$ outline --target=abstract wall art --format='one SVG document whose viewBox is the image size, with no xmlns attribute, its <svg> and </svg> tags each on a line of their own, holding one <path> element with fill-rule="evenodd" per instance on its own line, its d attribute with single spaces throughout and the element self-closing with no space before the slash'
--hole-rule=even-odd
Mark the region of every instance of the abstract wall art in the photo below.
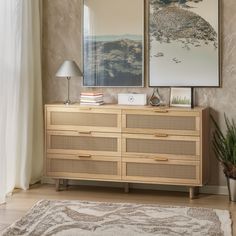
<svg viewBox="0 0 236 236">
<path fill-rule="evenodd" d="M 154 86 L 167 87 L 171 86 L 202 87 L 216 87 L 220 86 L 220 68 L 219 37 L 220 33 L 219 28 L 219 0 L 148 0 L 148 7 L 149 53 L 149 86 Z"/>
</svg>

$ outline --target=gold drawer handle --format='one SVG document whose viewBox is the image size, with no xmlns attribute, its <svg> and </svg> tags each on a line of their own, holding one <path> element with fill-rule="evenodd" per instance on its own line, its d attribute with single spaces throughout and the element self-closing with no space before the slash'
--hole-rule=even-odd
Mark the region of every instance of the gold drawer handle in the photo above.
<svg viewBox="0 0 236 236">
<path fill-rule="evenodd" d="M 78 155 L 78 158 L 91 158 L 92 156 L 88 154 L 89 155 L 83 154 L 85 155 Z"/>
<path fill-rule="evenodd" d="M 170 111 L 166 110 L 160 110 L 162 109 L 158 110 L 154 110 L 155 113 L 168 113 Z"/>
<path fill-rule="evenodd" d="M 154 134 L 155 137 L 168 137 L 168 134 L 164 134 L 158 133 L 160 134 Z"/>
<path fill-rule="evenodd" d="M 81 131 L 83 132 L 78 131 L 79 134 L 85 135 L 89 135 L 93 132 L 90 131 L 85 132 L 87 131 Z"/>
<path fill-rule="evenodd" d="M 155 162 L 156 161 L 168 162 L 170 160 L 167 158 L 163 158 L 159 157 L 161 158 L 155 158 Z"/>
<path fill-rule="evenodd" d="M 82 110 L 88 111 L 92 109 L 93 108 L 85 107 L 81 108 L 83 107 L 79 108 L 79 110 L 81 110 L 84 111 Z"/>
</svg>

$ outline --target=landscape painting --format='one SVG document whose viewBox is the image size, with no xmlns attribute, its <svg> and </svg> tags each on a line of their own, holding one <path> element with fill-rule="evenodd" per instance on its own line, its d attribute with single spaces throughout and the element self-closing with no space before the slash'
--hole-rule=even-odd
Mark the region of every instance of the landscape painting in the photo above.
<svg viewBox="0 0 236 236">
<path fill-rule="evenodd" d="M 149 20 L 148 24 L 149 30 L 149 86 L 172 87 L 176 86 L 197 87 L 216 87 L 220 86 L 219 40 L 219 4 L 218 0 L 149 0 L 148 6 L 149 10 Z"/>
<path fill-rule="evenodd" d="M 84 27 L 83 49 L 84 57 L 84 78 L 83 85 L 89 87 L 117 87 L 142 87 L 144 83 L 143 81 L 144 73 L 144 0 L 84 0 L 84 19 L 83 23 Z"/>
</svg>

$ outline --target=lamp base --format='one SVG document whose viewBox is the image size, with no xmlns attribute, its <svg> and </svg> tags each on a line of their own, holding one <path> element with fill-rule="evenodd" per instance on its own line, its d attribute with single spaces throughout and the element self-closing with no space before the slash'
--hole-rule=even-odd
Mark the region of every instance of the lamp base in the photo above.
<svg viewBox="0 0 236 236">
<path fill-rule="evenodd" d="M 69 100 L 68 100 L 64 102 L 65 105 L 69 105 L 74 104 Z"/>
</svg>

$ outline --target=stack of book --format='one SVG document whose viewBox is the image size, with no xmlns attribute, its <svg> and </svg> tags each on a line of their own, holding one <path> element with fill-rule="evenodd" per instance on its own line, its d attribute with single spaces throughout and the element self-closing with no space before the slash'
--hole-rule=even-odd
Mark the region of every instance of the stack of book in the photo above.
<svg viewBox="0 0 236 236">
<path fill-rule="evenodd" d="M 103 98 L 103 94 L 101 93 L 81 93 L 80 98 L 80 104 L 83 105 L 100 105 L 104 104 Z"/>
</svg>

